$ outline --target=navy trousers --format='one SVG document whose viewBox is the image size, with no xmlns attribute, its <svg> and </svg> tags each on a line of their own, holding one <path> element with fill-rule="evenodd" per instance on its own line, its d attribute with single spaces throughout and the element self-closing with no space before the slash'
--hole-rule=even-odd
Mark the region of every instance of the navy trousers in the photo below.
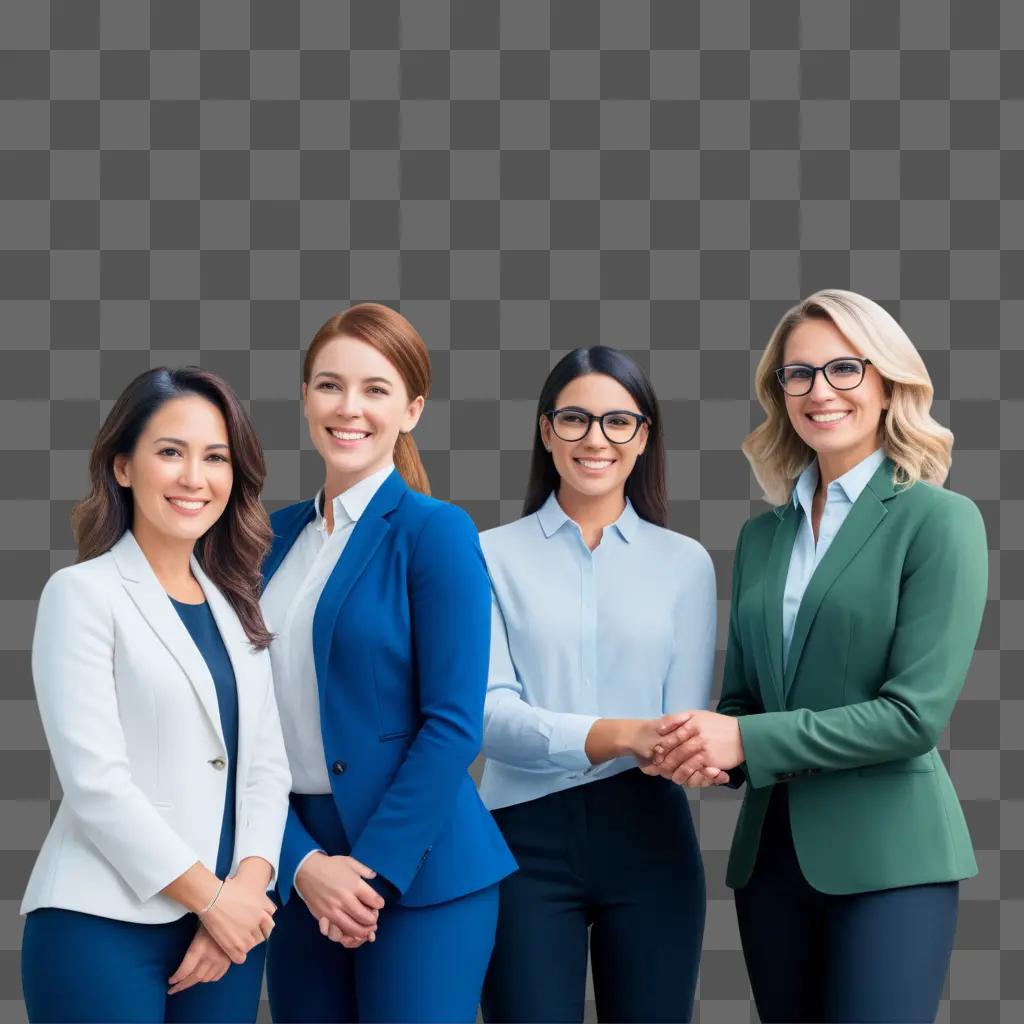
<svg viewBox="0 0 1024 1024">
<path fill-rule="evenodd" d="M 763 1023 L 834 1024 L 853 1022 L 880 1022 L 904 1024 L 934 1021 L 952 951 L 957 919 L 958 881 L 928 884 L 848 895 L 829 895 L 813 889 L 804 879 L 793 847 L 785 786 L 777 785 L 771 797 L 752 879 L 734 894 L 740 933 L 755 1002 Z"/>
<path fill-rule="evenodd" d="M 202 983 L 167 997 L 168 979 L 176 970 L 196 932 L 197 918 L 192 913 L 165 925 L 128 922 L 57 908 L 42 908 L 27 914 L 22 949 L 22 982 L 28 1017 L 33 1024 L 78 1022 L 152 1024 L 171 1021 L 180 1024 L 250 1024 L 257 1018 L 266 949 L 264 942 L 249 952 L 244 965 L 233 964 L 218 982 Z"/>
<path fill-rule="evenodd" d="M 598 1019 L 617 1022 L 685 1022 L 691 1019 L 705 916 L 705 886 L 702 862 L 685 793 L 671 782 L 633 770 L 493 812 L 521 870 L 500 882 L 500 912 L 495 950 L 484 987 L 482 1010 L 488 1024 L 503 1022 L 581 1022 L 584 1017 L 588 935 Z"/>
<path fill-rule="evenodd" d="M 498 906 L 497 884 L 440 905 L 408 908 L 389 900 L 380 912 L 376 940 L 351 951 L 321 935 L 317 921 L 295 892 L 275 916 L 275 926 L 268 944 L 267 978 L 272 1017 L 276 1024 L 287 1022 L 404 1022 L 445 1022 L 474 1024 L 483 978 L 493 945 Z M 331 796 L 292 795 L 293 804 L 313 838 L 331 855 L 348 854 L 351 848 Z"/>
</svg>

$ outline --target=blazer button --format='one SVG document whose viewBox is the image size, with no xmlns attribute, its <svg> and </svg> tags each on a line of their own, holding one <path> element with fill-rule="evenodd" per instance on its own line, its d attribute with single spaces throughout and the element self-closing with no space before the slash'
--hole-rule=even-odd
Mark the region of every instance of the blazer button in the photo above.
<svg viewBox="0 0 1024 1024">
<path fill-rule="evenodd" d="M 216 757 L 208 762 L 217 770 L 223 770 L 226 766 L 226 760 L 222 757 Z"/>
<path fill-rule="evenodd" d="M 337 759 L 332 766 L 333 773 L 338 775 L 343 774 L 347 768 L 346 762 Z"/>
</svg>

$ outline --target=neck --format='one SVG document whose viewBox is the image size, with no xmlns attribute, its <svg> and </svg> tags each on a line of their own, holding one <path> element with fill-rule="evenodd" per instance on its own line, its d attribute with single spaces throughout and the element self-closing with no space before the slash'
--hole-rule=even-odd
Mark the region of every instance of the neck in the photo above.
<svg viewBox="0 0 1024 1024">
<path fill-rule="evenodd" d="M 173 538 L 156 530 L 141 516 L 136 515 L 131 529 L 135 539 L 162 586 L 168 591 L 174 591 L 192 580 L 189 561 L 194 550 L 195 542 L 188 539 Z"/>
<path fill-rule="evenodd" d="M 562 481 L 557 492 L 557 499 L 564 512 L 580 527 L 584 534 L 595 533 L 600 534 L 603 529 L 616 521 L 621 515 L 625 507 L 624 489 L 616 489 L 604 495 L 593 496 L 580 493 Z"/>
<path fill-rule="evenodd" d="M 389 464 L 390 460 L 386 460 L 377 464 L 352 473 L 341 473 L 328 468 L 323 487 L 323 500 L 324 506 L 322 512 L 329 532 L 333 532 L 334 525 L 333 502 L 335 498 L 360 482 L 381 471 Z"/>
<path fill-rule="evenodd" d="M 880 440 L 876 438 L 872 441 L 855 449 L 832 453 L 818 453 L 819 483 L 819 489 L 824 490 L 835 480 L 853 468 L 870 455 L 880 446 Z"/>
</svg>

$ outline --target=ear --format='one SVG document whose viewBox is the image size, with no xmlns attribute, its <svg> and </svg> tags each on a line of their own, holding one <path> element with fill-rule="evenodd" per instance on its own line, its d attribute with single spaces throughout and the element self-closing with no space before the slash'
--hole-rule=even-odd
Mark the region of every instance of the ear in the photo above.
<svg viewBox="0 0 1024 1024">
<path fill-rule="evenodd" d="M 402 427 L 399 433 L 409 433 L 415 428 L 422 414 L 425 404 L 425 399 L 423 395 L 419 395 L 410 403 L 406 410 Z"/>
<path fill-rule="evenodd" d="M 123 487 L 130 487 L 130 479 L 128 471 L 129 463 L 129 457 L 125 454 L 121 453 L 114 456 L 112 466 L 115 479 L 118 484 Z"/>
<path fill-rule="evenodd" d="M 649 439 L 649 424 L 646 420 L 641 426 L 639 433 L 640 443 L 638 453 L 638 457 L 644 453 Z"/>
<path fill-rule="evenodd" d="M 539 429 L 542 442 L 545 448 L 550 452 L 552 441 L 552 428 L 549 419 L 545 416 L 539 417 Z"/>
</svg>

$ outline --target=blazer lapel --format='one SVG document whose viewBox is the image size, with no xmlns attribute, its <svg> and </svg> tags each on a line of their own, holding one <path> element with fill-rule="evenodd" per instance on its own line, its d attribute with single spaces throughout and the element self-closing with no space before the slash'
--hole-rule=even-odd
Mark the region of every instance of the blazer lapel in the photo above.
<svg viewBox="0 0 1024 1024">
<path fill-rule="evenodd" d="M 262 593 L 267 586 L 304 527 L 315 518 L 314 500 L 309 500 L 296 506 L 291 517 L 284 522 L 279 533 L 275 532 L 273 544 L 261 567 L 262 579 Z"/>
<path fill-rule="evenodd" d="M 391 527 L 385 516 L 395 508 L 408 488 L 396 468 L 381 485 L 357 522 L 318 600 L 313 619 L 313 637 L 314 659 L 318 683 L 322 693 L 327 674 L 331 642 L 336 621 L 345 600 Z"/>
<path fill-rule="evenodd" d="M 183 670 L 218 737 L 223 742 L 219 711 L 214 683 L 203 657 L 148 562 L 131 531 L 127 530 L 111 551 L 127 592 L 156 635 Z"/>
<path fill-rule="evenodd" d="M 770 548 L 764 586 L 764 619 L 765 639 L 768 656 L 770 676 L 780 707 L 784 705 L 783 674 L 783 622 L 782 618 L 784 591 L 790 560 L 800 523 L 800 511 L 790 503 L 774 510 L 779 519 Z"/>
<path fill-rule="evenodd" d="M 787 695 L 792 685 L 809 631 L 825 596 L 838 577 L 863 546 L 887 514 L 884 502 L 895 495 L 892 485 L 893 463 L 887 459 L 876 470 L 868 484 L 857 498 L 823 558 L 813 573 L 803 596 L 794 625 L 794 630 L 785 670 L 783 690 Z"/>
<path fill-rule="evenodd" d="M 254 670 L 258 668 L 259 662 L 237 615 L 227 599 L 205 573 L 194 555 L 191 561 L 192 571 L 203 590 L 231 663 L 235 678 L 238 709 L 238 738 L 236 790 L 239 798 L 244 786 L 244 769 L 249 763 L 250 742 L 253 730 L 254 718 L 260 710 L 256 702 L 262 700 L 266 692 L 263 687 L 252 685 L 259 681 L 253 678 Z"/>
</svg>

